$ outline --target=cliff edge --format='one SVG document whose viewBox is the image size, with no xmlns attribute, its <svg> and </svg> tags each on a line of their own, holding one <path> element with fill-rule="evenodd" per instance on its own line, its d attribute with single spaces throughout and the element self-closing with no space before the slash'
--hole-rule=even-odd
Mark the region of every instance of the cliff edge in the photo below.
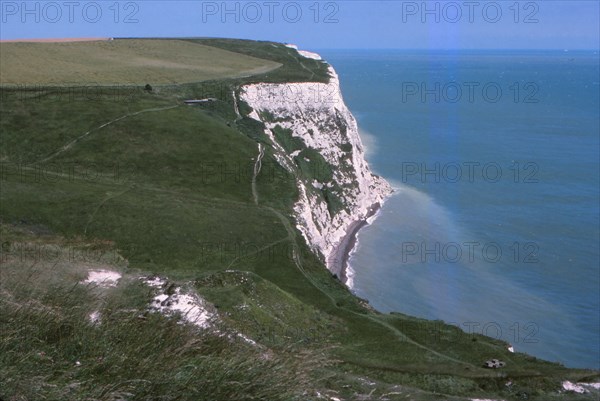
<svg viewBox="0 0 600 401">
<path fill-rule="evenodd" d="M 386 181 L 373 173 L 365 159 L 365 151 L 358 132 L 357 122 L 345 104 L 341 92 L 338 76 L 333 67 L 329 66 L 329 83 L 308 82 L 275 84 L 261 83 L 242 86 L 239 99 L 245 102 L 253 109 L 249 116 L 265 124 L 265 133 L 272 143 L 278 162 L 296 177 L 299 198 L 294 206 L 295 219 L 299 230 L 313 251 L 319 255 L 331 272 L 343 278 L 345 261 L 352 245 L 357 229 L 376 211 L 392 190 Z M 320 60 L 320 56 L 314 53 L 299 51 L 301 55 L 307 58 Z M 348 286 L 352 286 L 351 278 L 346 278 Z"/>
</svg>

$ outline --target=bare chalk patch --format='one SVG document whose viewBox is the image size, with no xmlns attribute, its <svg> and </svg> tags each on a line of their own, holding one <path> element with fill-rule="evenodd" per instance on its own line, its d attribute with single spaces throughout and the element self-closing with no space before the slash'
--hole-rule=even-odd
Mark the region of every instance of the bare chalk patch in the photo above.
<svg viewBox="0 0 600 401">
<path fill-rule="evenodd" d="M 120 273 L 108 270 L 92 270 L 88 272 L 88 278 L 82 282 L 88 284 L 95 284 L 101 287 L 106 287 L 104 288 L 112 287 L 116 287 L 121 277 L 122 277 Z"/>
<path fill-rule="evenodd" d="M 562 386 L 565 391 L 569 391 L 581 394 L 588 393 L 590 392 L 589 388 L 590 389 L 600 390 L 600 383 L 573 383 L 569 381 L 563 381 Z"/>
<path fill-rule="evenodd" d="M 176 287 L 174 284 L 168 285 L 166 280 L 158 277 L 153 277 L 149 278 L 143 278 L 144 283 L 151 287 L 159 289 L 158 294 L 155 295 L 150 306 L 151 311 L 158 312 L 168 316 L 180 316 L 180 323 L 188 323 L 204 329 L 209 328 L 215 316 L 209 309 L 205 301 L 196 294 L 189 292 L 184 292 L 181 287 Z"/>
<path fill-rule="evenodd" d="M 101 322 L 101 314 L 99 311 L 95 311 L 91 313 L 90 312 L 89 319 L 91 324 L 95 325 L 99 325 Z"/>
<path fill-rule="evenodd" d="M 298 53 L 301 55 L 306 58 L 317 60 L 322 60 L 321 56 L 319 54 L 303 50 L 298 50 Z"/>
</svg>

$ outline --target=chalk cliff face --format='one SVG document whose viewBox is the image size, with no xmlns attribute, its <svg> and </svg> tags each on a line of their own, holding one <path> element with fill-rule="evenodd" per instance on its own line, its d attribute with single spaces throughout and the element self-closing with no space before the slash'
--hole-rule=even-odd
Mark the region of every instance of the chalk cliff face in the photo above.
<svg viewBox="0 0 600 401">
<path fill-rule="evenodd" d="M 363 146 L 359 135 L 356 121 L 344 103 L 340 89 L 338 76 L 333 68 L 329 66 L 330 78 L 329 83 L 315 83 L 255 84 L 244 86 L 239 97 L 253 109 L 249 116 L 264 123 L 266 127 L 265 133 L 271 140 L 277 161 L 297 178 L 299 197 L 294 207 L 297 227 L 313 251 L 319 254 L 329 269 L 333 271 L 338 246 L 356 222 L 367 218 L 373 206 L 381 203 L 392 191 L 386 181 L 372 173 L 365 159 Z M 305 58 L 321 59 L 317 54 L 299 51 Z"/>
</svg>

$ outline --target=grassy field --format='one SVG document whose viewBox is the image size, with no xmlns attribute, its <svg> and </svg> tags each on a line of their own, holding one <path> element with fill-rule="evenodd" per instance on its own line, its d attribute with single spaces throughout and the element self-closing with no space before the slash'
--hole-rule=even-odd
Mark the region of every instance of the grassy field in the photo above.
<svg viewBox="0 0 600 401">
<path fill-rule="evenodd" d="M 167 42 L 158 40 L 114 40 L 108 41 L 49 43 L 0 43 L 0 84 L 57 85 L 118 85 L 170 84 L 249 76 L 268 72 L 281 66 L 280 63 L 201 44 L 193 41 L 171 40 Z"/>
<path fill-rule="evenodd" d="M 296 196 L 295 177 L 278 165 L 268 147 L 256 183 L 259 202 L 253 201 L 252 174 L 259 144 L 268 144 L 261 125 L 235 115 L 232 98 L 239 85 L 259 79 L 255 76 L 162 87 L 151 92 L 138 88 L 106 88 L 90 93 L 64 88 L 2 89 L 0 108 L 0 216 L 2 225 L 0 279 L 0 397 L 5 400 L 117 400 L 173 400 L 314 399 L 316 392 L 345 399 L 435 400 L 462 401 L 473 397 L 512 400 L 594 400 L 595 394 L 567 396 L 558 392 L 562 380 L 598 380 L 598 372 L 570 369 L 507 350 L 507 344 L 481 335 L 468 335 L 453 326 L 397 314 L 379 314 L 349 292 L 308 249 L 290 216 Z M 157 274 L 179 285 L 189 285 L 213 305 L 219 316 L 219 330 L 243 333 L 260 345 L 230 344 L 221 337 L 177 324 L 175 319 L 146 314 L 150 296 L 137 277 Z M 286 70 L 295 80 L 327 79 L 321 63 L 301 65 L 289 47 L 265 42 L 199 40 L 190 46 L 214 46 L 283 65 L 260 79 L 280 83 Z M 19 252 L 33 244 L 53 244 L 61 249 L 94 250 L 119 257 L 111 259 L 65 260 L 47 253 Z M 99 266 L 123 273 L 120 286 L 106 292 L 88 288 L 80 283 L 88 270 Z M 100 308 L 108 323 L 92 327 L 85 319 L 91 308 Z M 500 372 L 483 369 L 482 362 L 495 357 L 508 362 Z M 204 96 L 218 99 L 207 105 L 186 106 L 183 99 Z"/>
<path fill-rule="evenodd" d="M 327 66 L 319 61 L 302 57 L 294 50 L 280 43 L 270 42 L 261 42 L 231 39 L 189 39 L 193 42 L 215 47 L 234 52 L 260 58 L 268 59 L 282 64 L 281 68 L 262 74 L 258 74 L 252 77 L 248 77 L 244 82 L 328 82 L 328 75 Z"/>
</svg>

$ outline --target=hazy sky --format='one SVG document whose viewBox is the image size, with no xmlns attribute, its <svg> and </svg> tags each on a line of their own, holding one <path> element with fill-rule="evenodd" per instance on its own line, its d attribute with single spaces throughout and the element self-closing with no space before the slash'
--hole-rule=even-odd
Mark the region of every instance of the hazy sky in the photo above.
<svg viewBox="0 0 600 401">
<path fill-rule="evenodd" d="M 345 48 L 430 48 L 453 49 L 475 48 L 598 49 L 600 45 L 600 4 L 599 0 L 579 1 L 557 1 L 551 0 L 529 1 L 367 1 L 356 0 L 330 1 L 152 1 L 10 1 L 0 0 L 1 39 L 81 37 L 162 37 L 197 36 L 250 38 L 294 43 L 306 49 Z"/>
</svg>

